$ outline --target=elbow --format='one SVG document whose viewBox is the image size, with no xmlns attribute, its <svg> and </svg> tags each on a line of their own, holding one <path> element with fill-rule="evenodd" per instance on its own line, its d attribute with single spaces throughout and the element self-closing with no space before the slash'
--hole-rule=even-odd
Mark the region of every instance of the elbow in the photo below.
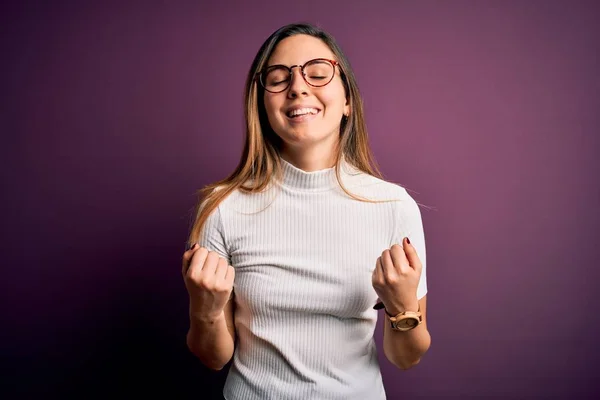
<svg viewBox="0 0 600 400">
<path fill-rule="evenodd" d="M 228 364 L 218 365 L 211 365 L 203 364 L 206 366 L 210 369 L 214 371 L 220 371 Z"/>
<path fill-rule="evenodd" d="M 232 359 L 232 357 L 227 360 L 228 361 L 222 360 L 214 360 L 210 361 L 206 360 L 201 360 L 204 365 L 210 369 L 214 371 L 220 371 L 226 368 L 230 363 Z"/>
<path fill-rule="evenodd" d="M 387 359 L 391 362 L 390 363 L 396 367 L 401 370 L 408 370 L 420 363 L 421 358 L 407 357 L 400 357 L 390 358 L 388 355 Z"/>
<path fill-rule="evenodd" d="M 223 363 L 213 359 L 208 359 L 199 352 L 194 350 L 195 349 L 189 346 L 187 347 L 190 351 L 203 365 L 211 370 L 216 371 L 220 371 L 229 363 L 227 362 Z"/>
<path fill-rule="evenodd" d="M 409 362 L 403 361 L 405 362 L 400 362 L 396 363 L 396 365 L 399 369 L 404 370 L 408 370 L 420 363 L 420 358 Z"/>
<path fill-rule="evenodd" d="M 426 344 L 415 354 L 410 358 L 401 358 L 397 360 L 393 364 L 402 370 L 406 370 L 410 369 L 419 364 L 423 355 L 427 352 L 431 344 L 431 340 L 429 336 Z"/>
<path fill-rule="evenodd" d="M 230 357 L 227 361 L 219 360 L 214 358 L 210 358 L 197 349 L 189 339 L 189 335 L 188 334 L 187 342 L 187 346 L 189 351 L 206 367 L 214 371 L 220 371 L 225 368 L 228 364 L 232 357 Z"/>
</svg>

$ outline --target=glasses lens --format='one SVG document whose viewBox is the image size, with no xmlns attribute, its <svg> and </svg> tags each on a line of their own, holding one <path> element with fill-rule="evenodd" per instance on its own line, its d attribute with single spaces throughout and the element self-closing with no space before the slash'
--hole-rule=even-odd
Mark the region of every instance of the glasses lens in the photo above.
<svg viewBox="0 0 600 400">
<path fill-rule="evenodd" d="M 311 85 L 315 87 L 326 86 L 333 78 L 335 71 L 334 65 L 330 62 L 326 60 L 316 59 L 307 63 L 304 67 L 305 80 Z M 275 66 L 266 70 L 261 77 L 261 82 L 263 86 L 267 91 L 276 93 L 285 90 L 289 86 L 290 78 L 290 73 L 288 68 L 281 66 Z"/>
<path fill-rule="evenodd" d="M 283 67 L 275 67 L 266 71 L 262 78 L 262 83 L 266 90 L 273 92 L 278 92 L 286 89 L 288 82 L 290 78 L 288 69 Z"/>
<path fill-rule="evenodd" d="M 332 80 L 334 73 L 334 66 L 330 62 L 323 60 L 314 60 L 307 64 L 304 69 L 306 79 L 309 84 L 316 87 L 323 86 L 327 84 Z"/>
</svg>

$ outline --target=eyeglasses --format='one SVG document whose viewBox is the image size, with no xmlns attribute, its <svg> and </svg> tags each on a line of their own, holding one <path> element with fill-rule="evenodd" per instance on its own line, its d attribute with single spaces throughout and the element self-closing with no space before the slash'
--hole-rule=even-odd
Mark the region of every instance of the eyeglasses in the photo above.
<svg viewBox="0 0 600 400">
<path fill-rule="evenodd" d="M 272 93 L 279 93 L 287 89 L 291 83 L 292 69 L 296 67 L 300 67 L 302 76 L 308 85 L 315 87 L 321 87 L 326 85 L 332 81 L 335 74 L 335 66 L 339 66 L 338 61 L 322 58 L 318 58 L 309 61 L 302 65 L 295 65 L 288 67 L 284 65 L 272 65 L 261 71 L 256 74 L 255 78 L 258 79 L 264 89 Z"/>
</svg>

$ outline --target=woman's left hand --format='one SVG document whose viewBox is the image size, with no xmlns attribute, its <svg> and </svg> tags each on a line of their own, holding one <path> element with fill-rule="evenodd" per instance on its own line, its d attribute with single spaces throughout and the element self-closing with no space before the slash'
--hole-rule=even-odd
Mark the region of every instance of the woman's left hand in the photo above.
<svg viewBox="0 0 600 400">
<path fill-rule="evenodd" d="M 418 307 L 417 289 L 421 274 L 422 265 L 414 247 L 409 243 L 406 237 L 403 241 L 403 246 L 396 244 L 389 249 L 384 250 L 381 256 L 377 258 L 376 266 L 372 275 L 372 285 L 388 313 L 394 315 L 404 311 L 417 311 Z"/>
</svg>

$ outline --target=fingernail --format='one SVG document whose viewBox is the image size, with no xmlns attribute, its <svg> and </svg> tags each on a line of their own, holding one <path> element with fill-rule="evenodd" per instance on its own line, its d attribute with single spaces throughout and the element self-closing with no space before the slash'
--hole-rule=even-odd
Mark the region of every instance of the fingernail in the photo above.
<svg viewBox="0 0 600 400">
<path fill-rule="evenodd" d="M 379 302 L 372 308 L 378 310 L 384 308 L 384 306 L 382 302 Z"/>
<path fill-rule="evenodd" d="M 407 243 L 410 244 L 411 243 L 409 238 L 407 237 L 406 236 Z"/>
</svg>

